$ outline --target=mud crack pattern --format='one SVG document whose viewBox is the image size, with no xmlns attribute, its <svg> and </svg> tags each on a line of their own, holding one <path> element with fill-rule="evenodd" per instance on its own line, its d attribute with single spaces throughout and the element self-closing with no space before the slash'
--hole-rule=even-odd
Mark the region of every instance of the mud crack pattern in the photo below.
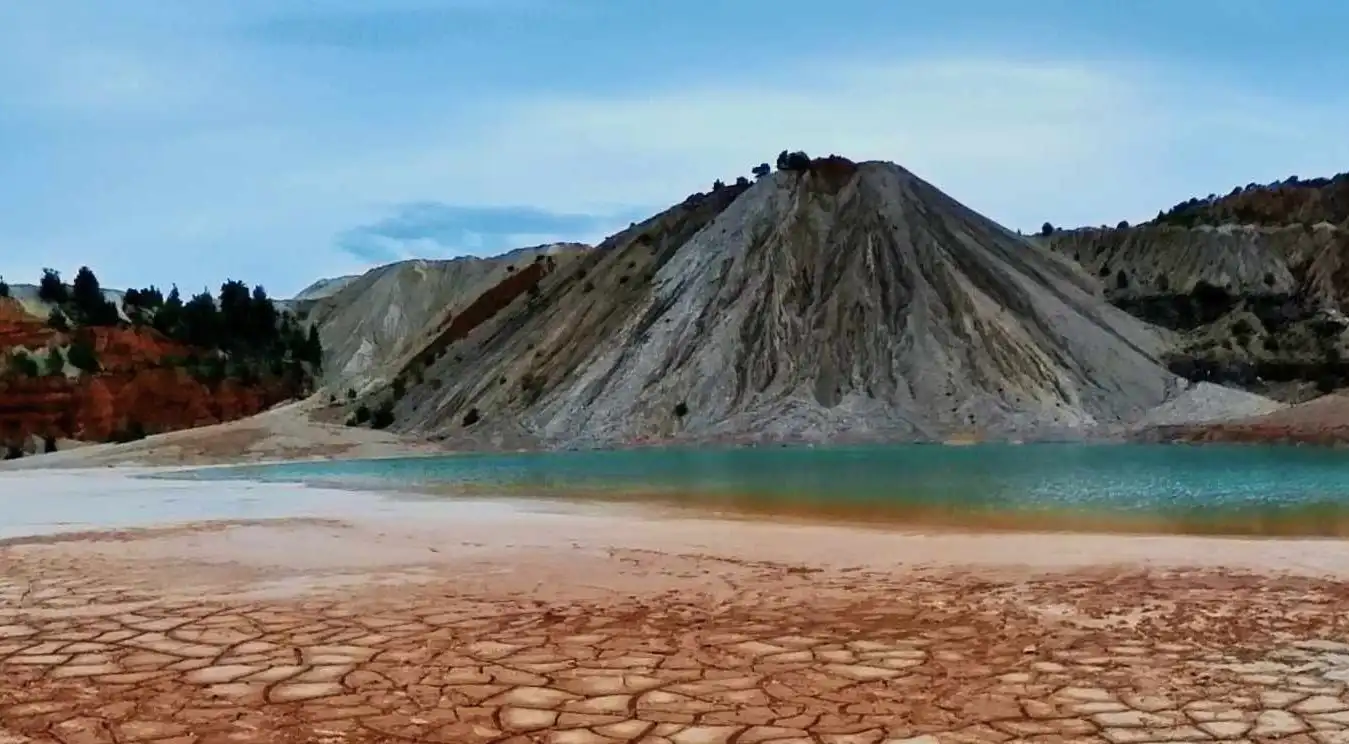
<svg viewBox="0 0 1349 744">
<path fill-rule="evenodd" d="M 1339 583 L 1214 574 L 1101 572 L 1014 580 L 959 573 L 898 574 L 765 572 L 727 596 L 681 592 L 566 602 L 473 594 L 456 581 L 285 599 L 175 598 L 118 578 L 116 567 L 38 562 L 6 555 L 0 591 L 0 741 L 51 743 L 390 742 L 609 744 L 817 744 L 1073 742 L 1282 741 L 1291 744 L 1349 744 L 1349 645 L 1342 643 L 1349 593 Z"/>
</svg>

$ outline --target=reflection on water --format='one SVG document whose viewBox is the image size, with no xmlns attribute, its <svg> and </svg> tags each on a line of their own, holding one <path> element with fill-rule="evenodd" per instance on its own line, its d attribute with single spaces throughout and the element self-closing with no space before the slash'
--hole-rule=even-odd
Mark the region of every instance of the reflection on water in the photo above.
<svg viewBox="0 0 1349 744">
<path fill-rule="evenodd" d="M 1349 535 L 1349 457 L 1339 451 L 1313 448 L 1119 445 L 983 445 L 968 447 L 905 445 L 882 447 L 630 450 L 626 451 L 477 455 L 213 468 L 172 476 L 210 479 L 249 479 L 406 489 L 437 495 L 501 495 L 657 504 L 750 515 L 838 519 L 852 522 L 1008 529 L 1055 529 L 1262 535 Z"/>
</svg>

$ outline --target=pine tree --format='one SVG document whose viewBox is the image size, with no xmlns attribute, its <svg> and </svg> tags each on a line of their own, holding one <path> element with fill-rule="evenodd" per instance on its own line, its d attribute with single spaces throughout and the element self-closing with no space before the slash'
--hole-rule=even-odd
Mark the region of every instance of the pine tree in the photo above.
<svg viewBox="0 0 1349 744">
<path fill-rule="evenodd" d="M 39 284 L 39 298 L 45 302 L 63 304 L 69 301 L 69 293 L 58 272 L 49 268 L 45 268 Z"/>
<path fill-rule="evenodd" d="M 74 280 L 70 297 L 79 321 L 86 325 L 97 326 L 107 326 L 116 325 L 120 319 L 115 306 L 104 297 L 98 280 L 90 268 L 85 266 L 79 269 Z"/>
<path fill-rule="evenodd" d="M 184 305 L 178 289 L 175 284 L 153 318 L 153 325 L 155 329 L 167 336 L 175 338 L 181 338 L 181 327 Z"/>
</svg>

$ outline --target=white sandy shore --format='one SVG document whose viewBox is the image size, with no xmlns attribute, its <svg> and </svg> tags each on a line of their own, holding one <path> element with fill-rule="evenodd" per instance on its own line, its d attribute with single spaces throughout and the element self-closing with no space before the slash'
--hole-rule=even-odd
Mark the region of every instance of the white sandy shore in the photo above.
<svg viewBox="0 0 1349 744">
<path fill-rule="evenodd" d="M 534 556 L 545 566 L 549 556 L 641 551 L 746 562 L 765 561 L 831 569 L 892 570 L 959 566 L 1048 572 L 1102 566 L 1219 569 L 1332 577 L 1349 577 L 1349 553 L 1340 541 L 1072 534 L 970 534 L 873 529 L 754 520 L 689 517 L 634 507 L 600 507 L 524 501 L 447 498 L 315 488 L 290 484 L 143 479 L 133 477 L 162 468 L 0 472 L 0 544 L 59 542 L 67 549 L 154 560 L 180 557 L 245 566 L 287 567 L 299 571 L 374 571 L 398 566 L 427 565 L 485 557 Z M 240 524 L 228 529 L 202 530 L 182 527 L 223 521 Z M 100 530 L 122 531 L 118 540 L 87 539 Z M 83 534 L 37 540 L 32 535 Z"/>
</svg>

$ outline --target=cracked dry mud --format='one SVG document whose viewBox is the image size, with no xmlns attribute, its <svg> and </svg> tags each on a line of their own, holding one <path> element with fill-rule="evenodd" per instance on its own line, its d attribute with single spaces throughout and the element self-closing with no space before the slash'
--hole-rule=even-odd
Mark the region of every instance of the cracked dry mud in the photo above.
<svg viewBox="0 0 1349 744">
<path fill-rule="evenodd" d="M 1052 574 L 976 569 L 854 570 L 614 549 L 598 557 L 569 558 L 566 550 L 520 557 L 511 574 L 503 572 L 509 557 L 435 565 L 413 582 L 382 581 L 277 594 L 248 593 L 274 570 L 136 556 L 134 536 L 99 554 L 60 544 L 0 546 L 0 742 L 394 742 L 607 744 L 614 741 L 668 744 L 1038 742 L 1282 741 L 1291 744 L 1349 744 L 1348 592 L 1340 582 L 1288 576 L 1097 567 Z M 546 563 L 552 585 L 543 588 L 522 574 Z M 560 575 L 587 589 L 569 591 Z"/>
</svg>

